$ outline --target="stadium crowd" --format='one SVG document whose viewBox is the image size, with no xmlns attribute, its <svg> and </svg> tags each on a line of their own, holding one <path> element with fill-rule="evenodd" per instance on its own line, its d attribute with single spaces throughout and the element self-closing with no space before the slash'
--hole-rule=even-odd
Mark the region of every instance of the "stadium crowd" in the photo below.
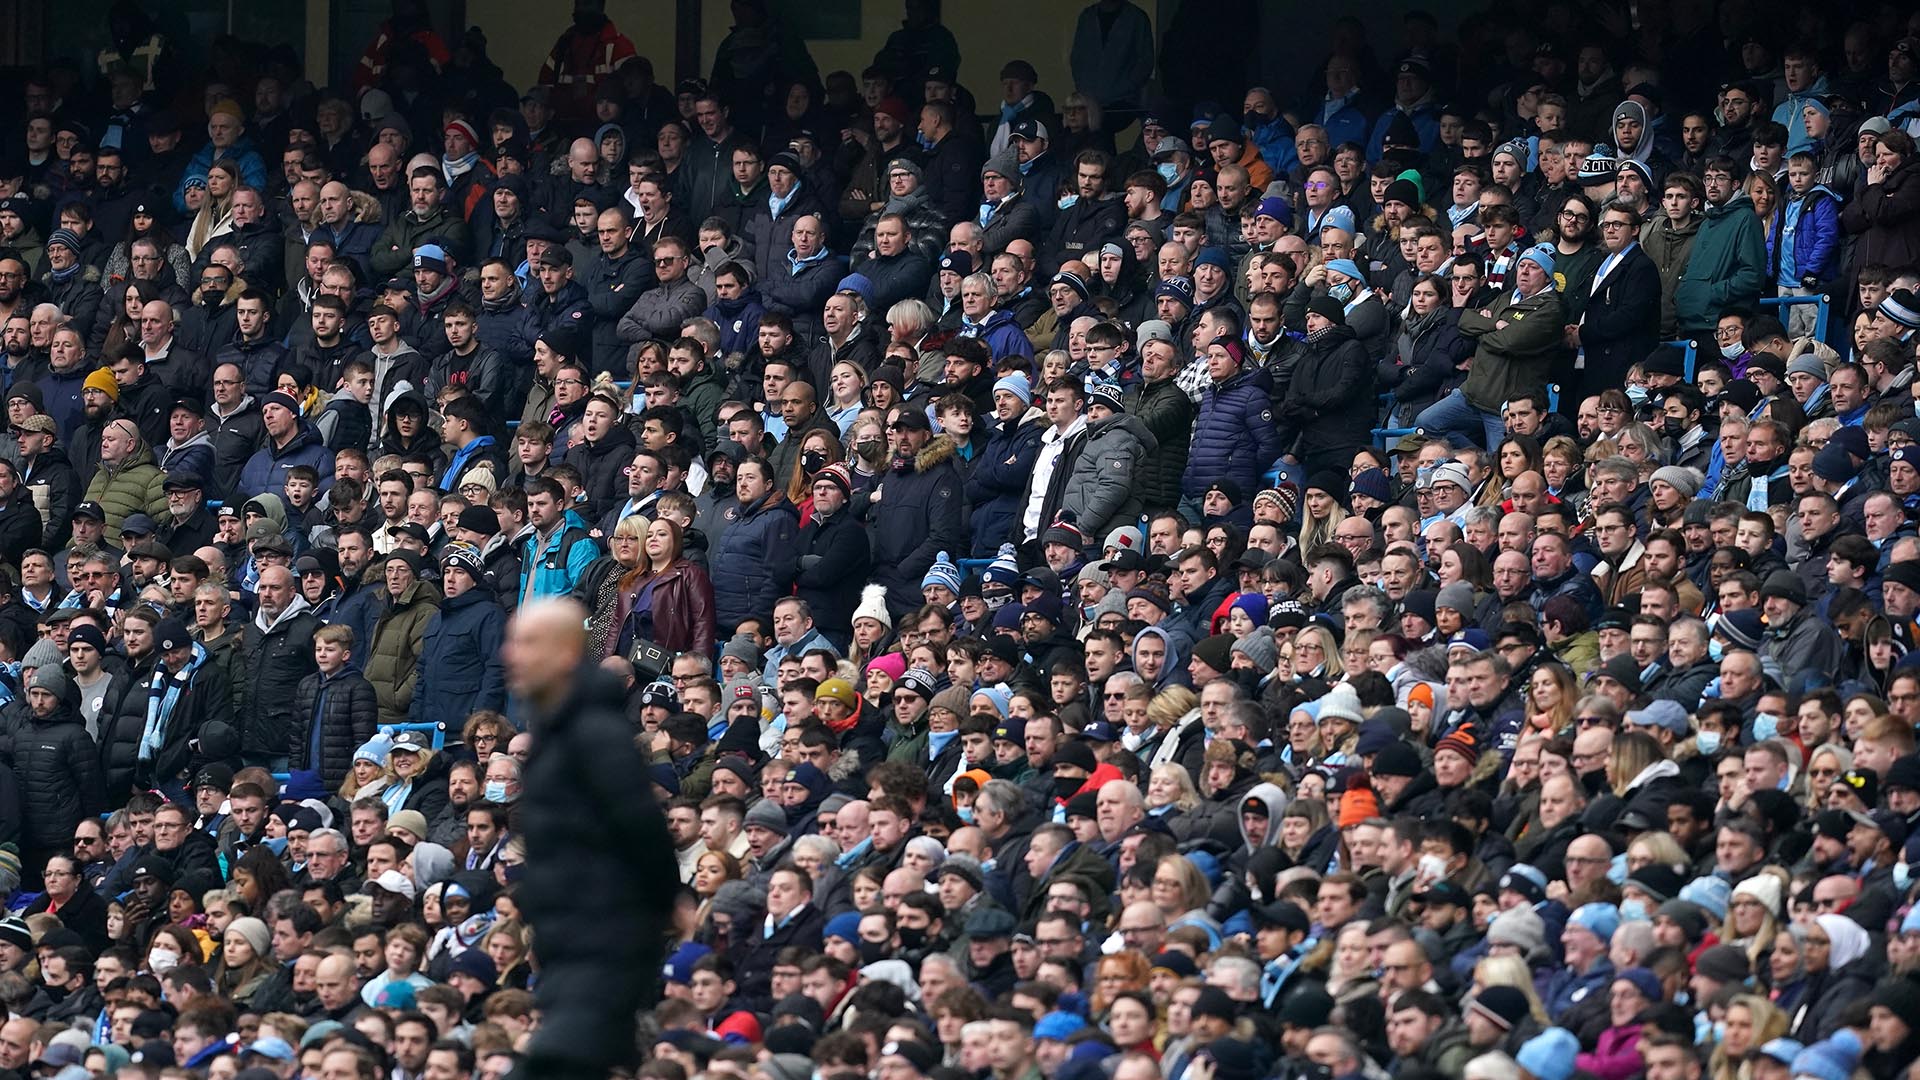
<svg viewBox="0 0 1920 1080">
<path fill-rule="evenodd" d="M 316 88 L 291 48 L 219 38 L 192 64 L 160 14 L 117 0 L 96 53 L 52 59 L 0 102 L 0 892 L 0 1073 L 21 1080 L 430 1080 L 630 1076 L 666 1080 L 1910 1080 L 1920 1044 L 1920 384 L 1920 17 L 1898 3 L 1549 4 L 1403 19 L 1391 35 L 1335 18 L 1318 65 L 1257 86 L 1268 5 L 1191 0 L 1158 27 L 1130 0 L 1093 0 L 1047 79 L 1022 55 L 963 58 L 934 0 L 916 0 L 868 68 L 824 73 L 760 0 L 738 0 L 707 77 L 667 87 L 595 0 L 581 0 L 541 71 L 506 78 L 479 27 L 443 41 L 417 0 L 400 0 L 350 73 Z"/>
</svg>

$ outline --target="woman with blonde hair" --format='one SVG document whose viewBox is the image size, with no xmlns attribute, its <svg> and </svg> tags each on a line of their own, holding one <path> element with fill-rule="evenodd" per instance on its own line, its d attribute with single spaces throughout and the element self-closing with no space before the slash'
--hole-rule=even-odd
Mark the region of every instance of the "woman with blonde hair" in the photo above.
<svg viewBox="0 0 1920 1080">
<path fill-rule="evenodd" d="M 829 394 L 821 409 L 835 424 L 842 438 L 848 435 L 865 405 L 865 396 L 869 375 L 860 363 L 851 359 L 839 361 L 833 365 L 829 380 Z"/>
<path fill-rule="evenodd" d="M 1758 994 L 1743 993 L 1733 996 L 1726 1006 L 1723 1029 L 1708 1064 L 1707 1080 L 1746 1080 L 1749 1075 L 1742 1067 L 1749 1052 L 1787 1033 L 1790 1018 L 1770 1000 Z"/>
<path fill-rule="evenodd" d="M 1573 724 L 1575 717 L 1575 705 L 1579 696 L 1577 686 L 1570 671 L 1559 663 L 1549 663 L 1538 666 L 1530 678 L 1527 690 L 1527 701 L 1529 706 L 1528 725 L 1530 729 L 1554 735 L 1566 730 Z"/>
<path fill-rule="evenodd" d="M 1311 552 L 1324 544 L 1333 543 L 1336 528 L 1348 516 L 1339 501 L 1346 491 L 1333 489 L 1340 479 L 1337 473 L 1325 478 L 1309 479 L 1304 491 L 1302 505 L 1303 511 L 1299 542 L 1300 552 Z"/>
<path fill-rule="evenodd" d="M 1331 632 L 1323 626 L 1311 625 L 1296 632 L 1293 642 L 1293 671 L 1295 683 L 1310 678 L 1317 679 L 1330 685 L 1341 680 L 1345 674 L 1345 669 Z"/>
<path fill-rule="evenodd" d="M 1853 758 L 1851 751 L 1841 744 L 1829 742 L 1817 746 L 1809 755 L 1806 770 L 1808 780 L 1805 810 L 1810 819 L 1827 808 L 1828 797 L 1833 785 L 1840 776 L 1852 768 Z"/>
<path fill-rule="evenodd" d="M 1189 770 L 1175 763 L 1165 763 L 1151 768 L 1146 796 L 1147 814 L 1154 816 L 1169 816 L 1191 812 L 1201 801 Z"/>
<path fill-rule="evenodd" d="M 1376 997 L 1378 993 L 1378 983 L 1374 977 L 1367 944 L 1368 921 L 1356 918 L 1342 926 L 1335 938 L 1326 987 L 1326 992 L 1340 1002 Z"/>
<path fill-rule="evenodd" d="M 1614 794 L 1625 802 L 1634 793 L 1664 779 L 1671 779 L 1671 783 L 1662 786 L 1675 786 L 1680 783 L 1678 766 L 1669 761 L 1657 740 L 1642 731 L 1627 730 L 1617 733 L 1613 739 L 1610 759 L 1606 769 L 1609 785 Z"/>
<path fill-rule="evenodd" d="M 1478 993 L 1492 986 L 1506 986 L 1521 991 L 1527 1000 L 1529 1012 L 1536 1022 L 1544 1025 L 1549 1022 L 1547 1011 L 1535 988 L 1532 972 L 1525 959 L 1514 955 L 1486 956 L 1476 963 L 1473 970 L 1473 992 Z"/>
<path fill-rule="evenodd" d="M 388 750 L 391 744 L 391 736 L 378 732 L 374 737 L 355 750 L 347 775 L 341 785 L 340 796 L 350 804 L 355 799 L 379 794 L 393 778 L 386 765 Z"/>
<path fill-rule="evenodd" d="M 1205 911 L 1213 890 L 1196 864 L 1183 855 L 1170 854 L 1162 857 L 1155 866 L 1151 894 L 1153 903 L 1160 908 L 1167 921 L 1167 929 L 1169 933 L 1184 927 L 1191 927 L 1205 932 L 1214 948 L 1218 948 L 1222 940 L 1222 927 Z"/>
<path fill-rule="evenodd" d="M 1721 943 L 1736 946 L 1747 954 L 1750 963 L 1757 968 L 1773 942 L 1780 928 L 1781 901 L 1784 894 L 1784 877 L 1763 870 L 1735 885 L 1731 893 L 1726 915 L 1718 933 Z"/>
<path fill-rule="evenodd" d="M 203 250 L 215 239 L 233 231 L 233 196 L 242 179 L 241 167 L 230 158 L 220 158 L 210 163 L 204 184 L 197 187 L 189 181 L 185 191 L 188 208 L 194 211 L 185 246 L 190 257 L 198 261 Z"/>
</svg>

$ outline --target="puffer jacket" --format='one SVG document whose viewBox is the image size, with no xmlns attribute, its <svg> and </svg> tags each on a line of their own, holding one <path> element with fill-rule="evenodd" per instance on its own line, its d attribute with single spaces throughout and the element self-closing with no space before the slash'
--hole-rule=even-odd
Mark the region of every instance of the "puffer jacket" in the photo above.
<svg viewBox="0 0 1920 1080">
<path fill-rule="evenodd" d="M 67 318 L 67 325 L 78 331 L 82 342 L 89 341 L 101 312 L 102 298 L 101 272 L 94 267 L 82 265 L 64 282 L 54 281 L 51 271 L 41 276 L 41 281 L 47 292 L 48 301 L 57 305 Z"/>
<path fill-rule="evenodd" d="M 684 276 L 674 281 L 659 284 L 639 294 L 617 323 L 617 336 L 620 342 L 634 343 L 657 339 L 670 342 L 678 337 L 680 328 L 686 320 L 700 315 L 707 303 L 706 295 L 699 285 Z M 616 366 L 606 370 L 625 371 L 626 349 L 622 346 L 617 354 L 608 353 L 616 362 Z M 602 355 L 596 350 L 596 365 Z"/>
<path fill-rule="evenodd" d="M 1316 339 L 1312 335 L 1296 362 L 1281 410 L 1281 417 L 1297 435 L 1296 453 L 1315 454 L 1368 444 L 1375 412 L 1374 377 L 1375 367 L 1372 357 L 1351 328 L 1336 324 Z M 1263 473 L 1270 456 L 1257 463 Z M 1242 491 L 1255 490 L 1243 484 Z"/>
<path fill-rule="evenodd" d="M 1259 491 L 1261 477 L 1282 450 L 1280 433 L 1272 421 L 1269 378 L 1264 369 L 1238 372 L 1225 381 L 1208 385 L 1198 406 L 1187 464 L 1181 479 L 1181 491 L 1196 500 L 1216 480 L 1227 479 L 1237 483 L 1243 492 Z M 1293 386 L 1300 386 L 1304 380 L 1296 375 Z"/>
<path fill-rule="evenodd" d="M 150 448 L 143 442 L 116 467 L 102 462 L 87 487 L 84 500 L 99 503 L 106 516 L 104 535 L 110 544 L 119 545 L 120 522 L 133 513 L 145 513 L 157 520 L 166 516 L 167 504 L 163 487 L 164 474 L 155 463 Z"/>
<path fill-rule="evenodd" d="M 379 725 L 406 723 L 416 688 L 427 623 L 437 614 L 437 606 L 441 598 L 438 588 L 429 582 L 415 581 L 397 598 L 388 598 L 375 624 L 364 675 L 376 690 Z"/>
<path fill-rule="evenodd" d="M 738 518 L 725 530 L 711 564 L 717 626 L 731 628 L 750 617 L 770 615 L 777 599 L 789 591 L 797 565 L 798 512 L 793 505 L 777 495 L 741 507 Z"/>
<path fill-rule="evenodd" d="M 302 679 L 316 670 L 311 640 L 321 624 L 303 598 L 298 598 L 271 624 L 262 625 L 263 613 L 258 613 L 245 626 L 238 666 L 245 680 L 239 697 L 243 752 L 277 756 L 285 753 L 293 732 L 301 726 L 293 704 Z"/>
<path fill-rule="evenodd" d="M 507 703 L 500 651 L 507 617 L 488 588 L 476 587 L 458 596 L 442 600 L 426 623 L 418 668 L 420 674 L 409 710 L 410 723 L 446 723 L 448 732 L 457 729 L 476 710 L 502 711 Z"/>
<path fill-rule="evenodd" d="M 104 693 L 97 711 L 96 728 L 103 779 L 110 797 L 122 796 L 131 791 L 138 762 L 138 749 L 145 727 L 149 684 L 157 656 L 151 653 L 139 661 L 129 661 L 129 670 L 115 673 Z"/>
<path fill-rule="evenodd" d="M 590 520 L 597 520 L 620 502 L 626 490 L 624 470 L 631 462 L 635 451 L 635 438 L 627 427 L 616 422 L 605 437 L 597 443 L 584 439 L 568 451 L 564 462 L 580 471 L 587 503 L 580 511 Z"/>
<path fill-rule="evenodd" d="M 23 727 L 14 735 L 14 771 L 21 788 L 22 840 L 29 847 L 50 848 L 71 843 L 73 829 L 82 818 L 105 808 L 106 796 L 97 748 L 72 704 L 63 700 L 46 719 L 35 719 L 29 711 Z"/>
<path fill-rule="evenodd" d="M 1125 403 L 1127 413 L 1141 420 L 1156 440 L 1159 449 L 1141 467 L 1135 491 L 1148 508 L 1172 507 L 1180 501 L 1181 481 L 1188 463 L 1194 426 L 1195 405 L 1174 377 L 1154 382 L 1143 382 L 1128 392 Z"/>
<path fill-rule="evenodd" d="M 1076 259 L 1086 262 L 1090 268 L 1097 270 L 1099 249 L 1108 241 L 1121 241 L 1128 220 L 1123 198 L 1117 194 L 1091 199 L 1077 196 L 1074 203 L 1057 214 L 1046 248 L 1048 263 L 1041 269 L 1049 280 L 1062 263 Z"/>
<path fill-rule="evenodd" d="M 849 508 L 824 517 L 816 510 L 808 523 L 800 529 L 798 541 L 799 569 L 795 582 L 797 595 L 809 603 L 817 625 L 833 628 L 849 627 L 863 587 L 872 570 L 872 551 L 868 536 Z"/>
<path fill-rule="evenodd" d="M 936 264 L 910 247 L 891 257 L 874 255 L 857 265 L 857 272 L 867 277 L 872 285 L 874 311 L 884 313 L 896 302 L 907 299 L 916 299 L 924 295 L 934 275 Z"/>
<path fill-rule="evenodd" d="M 1013 240 L 1026 239 L 1040 247 L 1047 228 L 1035 197 L 1031 197 L 1023 192 L 1015 192 L 998 205 L 979 234 L 980 245 L 987 260 L 1004 251 Z"/>
<path fill-rule="evenodd" d="M 1103 537 L 1114 527 L 1133 523 L 1145 506 L 1139 490 L 1138 478 L 1142 464 L 1154 456 L 1159 443 L 1138 417 L 1123 412 L 1088 425 L 1086 437 L 1062 489 L 1060 506 L 1076 513 L 1077 526 L 1090 538 Z"/>
<path fill-rule="evenodd" d="M 1711 329 L 1720 312 L 1732 307 L 1753 308 L 1765 287 L 1766 251 L 1760 220 L 1754 212 L 1752 201 L 1744 192 L 1738 192 L 1723 205 L 1707 208 L 1688 261 L 1675 289 L 1675 317 L 1680 333 L 1697 333 Z"/>
<path fill-rule="evenodd" d="M 1774 210 L 1774 226 L 1766 240 L 1769 263 L 1769 280 L 1777 280 L 1783 271 L 1781 245 L 1787 234 L 1792 236 L 1793 280 L 1777 282 L 1782 285 L 1799 286 L 1802 279 L 1810 276 L 1823 282 L 1837 274 L 1844 240 L 1839 223 L 1840 198 L 1824 185 L 1817 185 L 1799 200 L 1781 200 Z M 1789 231 L 1788 212 L 1794 202 L 1800 203 Z"/>
<path fill-rule="evenodd" d="M 294 437 L 283 447 L 273 447 L 271 439 L 251 456 L 243 467 L 235 492 L 244 499 L 270 493 L 285 499 L 285 481 L 288 470 L 301 464 L 314 468 L 320 479 L 319 487 L 323 492 L 331 487 L 335 456 L 326 446 L 317 429 L 308 421 L 301 419 Z"/>
<path fill-rule="evenodd" d="M 955 463 L 956 448 L 951 438 L 943 434 L 929 441 L 916 455 L 909 472 L 894 471 L 881 475 L 876 489 L 881 492 L 876 509 L 870 504 L 867 519 L 873 542 L 874 580 L 888 588 L 888 605 L 897 615 L 924 603 L 919 584 L 939 551 L 960 551 L 962 540 L 962 478 Z"/>
<path fill-rule="evenodd" d="M 346 666 L 330 677 L 316 671 L 301 680 L 294 696 L 293 715 L 297 718 L 288 747 L 290 768 L 295 771 L 316 770 L 328 790 L 336 790 L 350 772 L 354 752 L 376 733 L 377 694 L 366 678 L 351 666 Z M 319 713 L 319 758 L 315 760 L 312 753 L 317 704 Z"/>
<path fill-rule="evenodd" d="M 969 527 L 972 555 L 977 558 L 994 558 L 1000 545 L 1011 540 L 1022 508 L 1023 498 L 1035 463 L 1042 436 L 1049 425 L 1040 409 L 1029 406 L 1023 415 L 1011 422 L 996 421 L 966 482 L 966 496 L 971 509 Z"/>
</svg>

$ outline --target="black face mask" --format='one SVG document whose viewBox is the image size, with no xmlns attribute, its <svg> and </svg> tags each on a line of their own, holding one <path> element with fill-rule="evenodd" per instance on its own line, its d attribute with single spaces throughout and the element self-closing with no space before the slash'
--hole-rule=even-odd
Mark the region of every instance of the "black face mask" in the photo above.
<svg viewBox="0 0 1920 1080">
<path fill-rule="evenodd" d="M 804 471 L 809 474 L 816 473 L 827 464 L 825 453 L 815 450 L 804 451 L 801 457 L 801 461 Z"/>
<path fill-rule="evenodd" d="M 875 963 L 887 958 L 889 951 L 887 942 L 874 942 L 863 939 L 858 942 L 858 952 L 863 965 Z"/>
<path fill-rule="evenodd" d="M 1087 782 L 1085 777 L 1066 777 L 1056 776 L 1053 781 L 1053 789 L 1055 797 L 1062 800 L 1070 799 Z"/>
<path fill-rule="evenodd" d="M 903 949 L 917 950 L 923 947 L 927 942 L 928 931 L 923 928 L 898 927 L 896 931 Z"/>
</svg>

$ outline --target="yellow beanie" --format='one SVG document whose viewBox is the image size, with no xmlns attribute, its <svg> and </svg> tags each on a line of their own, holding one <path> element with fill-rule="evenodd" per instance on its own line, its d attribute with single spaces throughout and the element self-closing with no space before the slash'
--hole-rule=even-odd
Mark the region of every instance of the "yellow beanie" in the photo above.
<svg viewBox="0 0 1920 1080">
<path fill-rule="evenodd" d="M 83 389 L 99 389 L 116 403 L 120 395 L 120 388 L 110 372 L 105 368 L 99 368 L 92 372 L 83 383 Z"/>
<path fill-rule="evenodd" d="M 223 98 L 216 102 L 208 113 L 209 119 L 222 113 L 230 115 L 234 122 L 243 124 L 245 120 L 244 112 L 238 102 L 230 98 Z"/>
</svg>

